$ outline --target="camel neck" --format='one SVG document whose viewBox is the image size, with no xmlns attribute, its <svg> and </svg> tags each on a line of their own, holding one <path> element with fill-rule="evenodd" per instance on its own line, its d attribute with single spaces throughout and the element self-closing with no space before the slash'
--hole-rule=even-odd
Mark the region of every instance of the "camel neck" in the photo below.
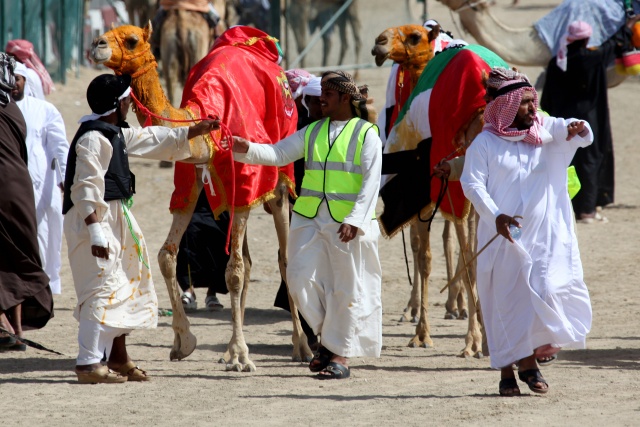
<svg viewBox="0 0 640 427">
<path fill-rule="evenodd" d="M 132 80 L 132 89 L 135 95 L 142 105 L 149 109 L 152 113 L 160 115 L 164 117 L 171 118 L 183 115 L 171 105 L 160 83 L 158 71 L 154 68 Z M 152 121 L 154 125 L 159 125 L 163 124 L 160 120 L 154 118 Z M 136 111 L 139 121 L 144 122 L 144 116 L 141 120 L 141 113 Z"/>
</svg>

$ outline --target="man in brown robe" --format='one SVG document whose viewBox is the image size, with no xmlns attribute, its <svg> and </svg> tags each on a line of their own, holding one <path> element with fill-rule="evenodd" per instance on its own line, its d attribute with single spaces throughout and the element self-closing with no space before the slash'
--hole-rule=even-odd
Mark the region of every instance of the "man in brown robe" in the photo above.
<svg viewBox="0 0 640 427">
<path fill-rule="evenodd" d="M 23 330 L 42 329 L 53 315 L 53 301 L 48 276 L 43 272 L 38 246 L 34 194 L 27 166 L 26 125 L 22 114 L 16 103 L 11 100 L 10 92 L 15 83 L 13 72 L 14 60 L 0 51 L 0 172 L 0 228 L 0 317 L 0 326 L 18 336 L 23 336 Z M 0 334 L 0 350 L 26 350 L 26 346 L 13 338 Z"/>
</svg>

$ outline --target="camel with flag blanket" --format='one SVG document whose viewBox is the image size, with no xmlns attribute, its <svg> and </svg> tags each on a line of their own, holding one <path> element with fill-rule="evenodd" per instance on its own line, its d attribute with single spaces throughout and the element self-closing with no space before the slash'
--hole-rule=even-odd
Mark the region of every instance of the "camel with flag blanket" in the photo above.
<svg viewBox="0 0 640 427">
<path fill-rule="evenodd" d="M 494 66 L 509 67 L 502 59 L 489 50 L 477 45 L 452 45 L 429 61 L 391 130 L 385 146 L 385 157 L 394 154 L 414 150 L 417 158 L 412 167 L 405 167 L 403 171 L 386 179 L 381 194 L 385 208 L 379 219 L 383 232 L 388 236 L 392 236 L 414 221 L 427 220 L 434 215 L 437 202 L 444 217 L 454 222 L 462 251 L 470 260 L 473 236 L 469 236 L 465 221 L 472 208 L 469 202 L 465 199 L 459 182 L 449 182 L 431 179 L 430 172 L 437 163 L 444 159 L 448 160 L 464 154 L 465 149 L 482 129 L 485 91 L 483 77 Z M 432 346 L 427 315 L 427 292 L 431 258 L 428 227 L 421 227 L 420 242 L 424 246 L 421 269 L 425 274 L 421 296 L 420 319 L 410 346 Z M 470 305 L 469 324 L 465 348 L 461 354 L 482 356 L 482 336 L 477 318 L 477 304 Z M 462 277 L 469 291 L 473 281 L 470 273 Z"/>
<path fill-rule="evenodd" d="M 176 279 L 176 262 L 179 243 L 189 223 L 199 195 L 204 187 L 214 215 L 229 210 L 231 218 L 230 259 L 225 272 L 226 283 L 230 292 L 233 332 L 224 359 L 227 363 L 227 370 L 254 371 L 256 367 L 250 359 L 242 328 L 251 261 L 248 250 L 246 232 L 250 209 L 267 201 L 271 208 L 278 236 L 282 277 L 286 265 L 289 214 L 288 197 L 294 187 L 292 166 L 281 168 L 234 163 L 230 152 L 221 150 L 220 138 L 236 135 L 254 141 L 272 144 L 296 131 L 297 114 L 284 72 L 279 65 L 280 51 L 275 39 L 254 28 L 239 26 L 229 29 L 217 40 L 209 53 L 190 70 L 183 94 L 182 108 L 176 109 L 171 106 L 160 84 L 155 59 L 150 50 L 149 40 L 152 30 L 148 24 L 145 28 L 129 26 L 115 28 L 94 40 L 91 51 L 92 60 L 113 69 L 118 74 L 129 74 L 132 78 L 132 93 L 136 102 L 136 114 L 140 123 L 171 126 L 197 121 L 207 117 L 219 117 L 223 125 L 221 132 L 190 140 L 193 162 L 199 165 L 176 162 L 174 182 L 175 186 L 170 205 L 173 218 L 171 230 L 157 257 L 170 295 L 173 312 L 174 343 L 170 356 L 172 360 L 187 357 L 195 349 L 196 339 L 189 329 L 189 323 L 180 300 L 180 294 Z M 297 310 L 292 303 L 294 360 L 310 360 L 312 355 L 301 327 Z"/>
</svg>

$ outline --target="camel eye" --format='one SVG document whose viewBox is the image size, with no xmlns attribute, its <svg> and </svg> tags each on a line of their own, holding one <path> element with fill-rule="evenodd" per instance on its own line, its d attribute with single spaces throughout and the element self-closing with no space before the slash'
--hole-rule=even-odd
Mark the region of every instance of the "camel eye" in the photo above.
<svg viewBox="0 0 640 427">
<path fill-rule="evenodd" d="M 127 49 L 132 50 L 135 48 L 139 41 L 138 37 L 135 35 L 129 35 L 125 40 L 125 45 Z"/>
<path fill-rule="evenodd" d="M 419 32 L 412 32 L 408 37 L 408 42 L 412 45 L 416 45 L 420 43 L 422 38 L 422 34 Z"/>
</svg>

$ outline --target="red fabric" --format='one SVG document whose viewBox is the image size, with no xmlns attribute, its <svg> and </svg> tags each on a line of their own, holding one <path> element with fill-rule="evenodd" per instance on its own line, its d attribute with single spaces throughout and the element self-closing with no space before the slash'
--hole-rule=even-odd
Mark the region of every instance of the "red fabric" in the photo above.
<svg viewBox="0 0 640 427">
<path fill-rule="evenodd" d="M 484 114 L 485 121 L 487 125 L 486 130 L 500 137 L 515 137 L 524 136 L 523 142 L 541 146 L 542 142 L 539 132 L 541 124 L 537 115 L 532 126 L 526 130 L 521 130 L 510 128 L 516 117 L 523 95 L 525 91 L 532 91 L 534 98 L 534 106 L 536 113 L 538 109 L 538 99 L 537 92 L 532 88 L 520 88 L 509 92 L 496 98 L 488 104 Z M 521 80 L 510 80 L 502 84 L 500 88 L 523 81 Z"/>
<path fill-rule="evenodd" d="M 389 129 L 392 129 L 400 112 L 407 101 L 413 89 L 411 86 L 411 74 L 408 70 L 404 70 L 402 65 L 400 63 L 396 77 L 395 96 L 395 100 L 396 102 L 393 109 L 389 126 Z M 402 82 L 399 80 L 402 76 Z"/>
<path fill-rule="evenodd" d="M 252 27 L 235 26 L 226 31 L 215 43 L 210 53 L 193 67 L 186 82 L 181 105 L 190 109 L 196 117 L 217 116 L 228 126 L 232 134 L 256 142 L 273 144 L 296 131 L 297 115 L 294 101 L 288 88 L 287 79 L 281 67 L 277 65 L 278 51 L 274 41 L 267 39 L 267 34 Z M 244 164 L 235 161 L 235 199 L 232 207 L 249 207 L 275 188 L 280 172 L 285 173 L 294 184 L 292 164 L 282 168 Z M 217 151 L 213 155 L 211 172 L 215 195 L 211 195 L 208 184 L 204 187 L 213 211 L 219 213 L 229 209 L 232 180 L 230 151 Z M 171 201 L 171 210 L 184 208 L 194 195 L 192 191 L 195 183 L 195 165 L 176 162 L 174 180 L 175 188 Z"/>
<path fill-rule="evenodd" d="M 49 95 L 51 91 L 55 89 L 53 82 L 46 68 L 37 55 L 36 55 L 33 44 L 27 40 L 17 39 L 8 41 L 4 51 L 13 55 L 21 62 L 29 68 L 34 70 L 37 73 L 41 80 L 43 89 L 45 95 Z"/>
<path fill-rule="evenodd" d="M 484 98 L 485 90 L 482 80 L 482 71 L 489 73 L 490 68 L 481 57 L 470 50 L 462 49 L 449 62 L 438 78 L 433 88 L 430 100 L 429 117 L 432 133 L 432 144 L 430 160 L 432 171 L 434 166 L 444 158 L 451 158 L 465 153 L 452 154 L 457 148 L 453 142 L 458 130 L 468 123 L 478 109 L 486 105 Z M 448 185 L 455 212 L 451 212 L 451 206 L 446 195 L 440 206 L 442 211 L 460 218 L 463 213 L 465 198 L 459 181 L 450 181 Z M 431 200 L 436 201 L 440 190 L 440 180 L 432 179 Z"/>
</svg>

